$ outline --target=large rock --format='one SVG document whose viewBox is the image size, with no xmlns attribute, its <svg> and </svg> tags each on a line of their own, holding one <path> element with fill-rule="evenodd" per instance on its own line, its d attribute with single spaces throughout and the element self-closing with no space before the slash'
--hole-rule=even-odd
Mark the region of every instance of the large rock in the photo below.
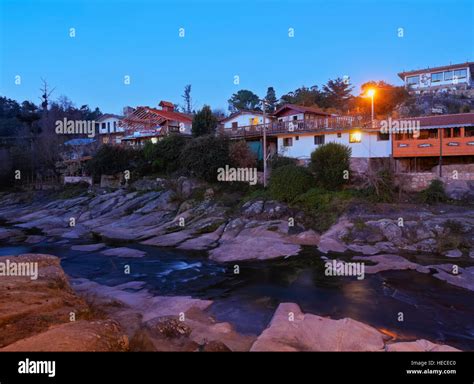
<svg viewBox="0 0 474 384">
<path fill-rule="evenodd" d="M 251 351 L 383 351 L 385 336 L 374 328 L 349 318 L 334 320 L 315 315 L 302 313 L 298 305 L 291 303 L 282 303 L 278 307 L 268 328 L 260 335 L 252 346 Z"/>
<path fill-rule="evenodd" d="M 263 260 L 286 256 L 293 256 L 298 254 L 301 249 L 299 245 L 291 243 L 291 239 L 281 234 L 280 232 L 268 230 L 266 225 L 258 227 L 258 223 L 255 223 L 256 227 L 245 228 L 235 234 L 235 229 L 232 227 L 226 228 L 226 232 L 221 236 L 218 247 L 209 252 L 211 259 L 221 262 L 256 259 Z M 231 235 L 226 236 L 227 231 L 231 232 Z"/>
<path fill-rule="evenodd" d="M 38 278 L 34 280 L 27 276 L 1 276 L 0 281 L 0 346 L 9 351 L 98 350 L 121 350 L 126 348 L 126 340 L 117 326 L 105 321 L 96 321 L 97 312 L 73 292 L 69 285 L 68 280 L 61 267 L 59 259 L 55 256 L 40 254 L 25 254 L 18 256 L 10 256 L 0 257 L 0 263 L 12 262 L 31 263 L 37 263 L 38 269 Z M 75 321 L 71 322 L 71 313 L 75 314 Z"/>
<path fill-rule="evenodd" d="M 52 327 L 44 332 L 32 336 L 15 342 L 1 349 L 0 352 L 54 352 L 58 351 L 63 352 L 101 352 L 112 351 L 116 352 L 128 350 L 128 338 L 121 330 L 120 326 L 116 322 L 109 320 L 87 321 L 83 320 L 57 325 Z"/>
<path fill-rule="evenodd" d="M 376 265 L 365 265 L 365 273 L 372 274 L 390 270 L 415 270 L 422 273 L 429 273 L 429 268 L 412 262 L 400 256 L 391 254 L 383 254 L 385 255 L 367 256 L 356 256 L 351 259 L 361 261 L 367 261 L 377 263 Z"/>
<path fill-rule="evenodd" d="M 129 258 L 138 258 L 142 257 L 146 255 L 146 252 L 144 251 L 126 247 L 121 247 L 117 248 L 112 248 L 101 252 L 101 254 L 103 254 L 107 256 L 113 256 Z"/>
</svg>

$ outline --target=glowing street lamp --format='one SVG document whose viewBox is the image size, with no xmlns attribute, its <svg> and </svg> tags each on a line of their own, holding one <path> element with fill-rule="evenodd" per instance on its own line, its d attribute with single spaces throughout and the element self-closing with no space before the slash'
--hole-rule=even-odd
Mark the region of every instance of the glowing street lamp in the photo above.
<svg viewBox="0 0 474 384">
<path fill-rule="evenodd" d="M 372 88 L 367 91 L 367 96 L 371 97 L 371 114 L 372 128 L 374 124 L 374 101 L 375 89 Z"/>
</svg>

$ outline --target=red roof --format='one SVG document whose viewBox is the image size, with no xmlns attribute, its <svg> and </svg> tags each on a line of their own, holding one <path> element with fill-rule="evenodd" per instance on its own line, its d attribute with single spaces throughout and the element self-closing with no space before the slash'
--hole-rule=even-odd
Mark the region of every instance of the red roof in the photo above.
<svg viewBox="0 0 474 384">
<path fill-rule="evenodd" d="M 464 63 L 448 65 L 430 68 L 418 69 L 420 70 L 405 71 L 398 74 L 398 75 L 403 81 L 405 78 L 405 76 L 410 75 L 415 75 L 425 73 L 430 73 L 440 71 L 449 70 L 460 69 L 468 67 L 474 65 L 474 62 L 466 62 Z"/>
<path fill-rule="evenodd" d="M 173 111 L 160 110 L 152 108 L 144 107 L 137 107 L 140 108 L 145 108 L 149 110 L 149 111 L 166 119 L 166 120 L 175 121 L 186 123 L 191 123 L 192 121 L 192 117 L 182 113 Z"/>
<path fill-rule="evenodd" d="M 272 115 L 277 116 L 281 113 L 281 112 L 287 109 L 291 109 L 296 111 L 300 113 L 310 113 L 319 115 L 324 116 L 331 116 L 331 114 L 324 112 L 323 112 L 316 108 L 309 107 L 291 104 L 286 104 L 281 107 Z"/>
<path fill-rule="evenodd" d="M 415 117 L 400 119 L 401 120 L 414 120 L 420 122 L 420 127 L 429 128 L 437 128 L 447 126 L 474 126 L 474 113 L 462 113 L 460 114 L 434 115 L 432 116 Z"/>
<path fill-rule="evenodd" d="M 168 101 L 162 101 L 164 100 L 160 101 L 159 106 L 164 107 L 174 108 L 174 104 L 173 103 Z"/>
</svg>

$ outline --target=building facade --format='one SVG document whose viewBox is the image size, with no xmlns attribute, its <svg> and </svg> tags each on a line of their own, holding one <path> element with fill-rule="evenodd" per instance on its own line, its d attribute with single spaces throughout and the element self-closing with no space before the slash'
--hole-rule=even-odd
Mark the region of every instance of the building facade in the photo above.
<svg viewBox="0 0 474 384">
<path fill-rule="evenodd" d="M 405 86 L 410 93 L 421 94 L 425 93 L 446 92 L 471 95 L 473 94 L 472 90 L 474 83 L 473 77 L 474 65 L 473 61 L 464 63 L 409 71 L 399 73 L 398 75 L 404 82 Z"/>
</svg>

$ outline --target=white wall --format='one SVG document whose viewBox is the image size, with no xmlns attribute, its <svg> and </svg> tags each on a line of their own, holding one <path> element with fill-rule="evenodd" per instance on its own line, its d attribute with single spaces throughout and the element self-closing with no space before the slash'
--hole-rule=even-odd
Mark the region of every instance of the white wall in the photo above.
<svg viewBox="0 0 474 384">
<path fill-rule="evenodd" d="M 277 121 L 282 121 L 284 122 L 289 121 L 293 121 L 295 118 L 296 115 L 296 120 L 304 120 L 304 113 L 295 113 L 295 114 L 284 116 L 279 117 L 278 116 Z"/>
<path fill-rule="evenodd" d="M 263 116 L 259 114 L 245 113 L 243 112 L 226 121 L 224 124 L 224 128 L 226 129 L 228 128 L 232 128 L 232 123 L 237 122 L 239 127 L 252 125 L 251 123 L 251 119 L 258 118 L 258 124 L 263 124 Z M 268 124 L 270 120 L 267 115 L 266 121 Z"/>
<path fill-rule="evenodd" d="M 120 119 L 112 117 L 109 117 L 95 123 L 99 124 L 99 128 L 98 133 L 101 134 L 105 134 L 117 132 L 124 132 L 124 127 L 120 127 L 119 124 Z M 114 121 L 116 124 L 115 130 L 114 127 Z M 103 123 L 105 123 L 105 128 L 103 128 Z"/>
<path fill-rule="evenodd" d="M 325 137 L 325 143 L 334 142 L 349 146 L 352 150 L 352 157 L 389 157 L 391 152 L 391 140 L 381 141 L 377 141 L 377 133 L 372 133 L 362 132 L 361 143 L 349 143 L 349 132 L 344 132 L 339 139 L 336 133 L 326 134 Z M 312 152 L 319 146 L 314 144 L 314 138 L 315 134 L 303 135 L 288 135 L 278 137 L 278 153 L 290 157 L 302 159 L 309 159 Z M 283 147 L 283 139 L 287 137 L 293 137 L 293 145 L 290 147 Z M 297 136 L 299 137 L 299 140 L 295 140 Z"/>
</svg>

